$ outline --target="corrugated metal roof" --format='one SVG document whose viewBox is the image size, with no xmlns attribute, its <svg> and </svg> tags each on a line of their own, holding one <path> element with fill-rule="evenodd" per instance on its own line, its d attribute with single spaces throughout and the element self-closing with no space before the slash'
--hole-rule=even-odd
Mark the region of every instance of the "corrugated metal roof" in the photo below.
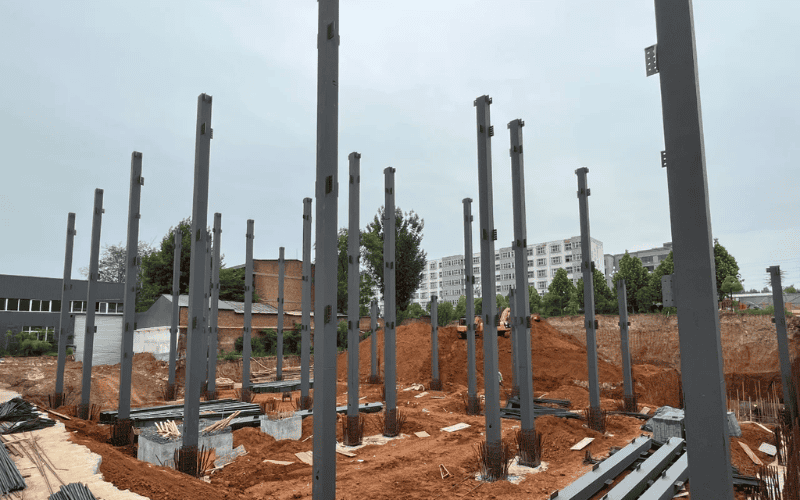
<svg viewBox="0 0 800 500">
<path fill-rule="evenodd" d="M 239 302 L 219 300 L 218 305 L 218 310 L 232 310 L 237 313 L 242 314 L 244 313 L 244 302 Z M 277 314 L 277 309 L 271 305 L 258 303 L 252 303 L 252 313 L 257 314 Z M 179 307 L 188 307 L 189 297 L 188 295 L 179 295 Z M 171 302 L 172 302 L 172 295 L 162 294 Z"/>
</svg>

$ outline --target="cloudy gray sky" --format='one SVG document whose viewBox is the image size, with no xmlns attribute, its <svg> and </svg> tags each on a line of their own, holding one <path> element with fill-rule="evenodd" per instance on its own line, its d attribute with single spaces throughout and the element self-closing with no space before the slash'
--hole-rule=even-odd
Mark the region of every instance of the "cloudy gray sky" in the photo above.
<svg viewBox="0 0 800 500">
<path fill-rule="evenodd" d="M 282 245 L 288 258 L 302 258 L 302 198 L 314 196 L 317 2 L 295 1 L 0 2 L 0 43 L 3 47 L 0 110 L 0 147 L 3 178 L 0 187 L 1 273 L 55 277 L 62 276 L 67 212 L 77 213 L 73 275 L 88 265 L 94 188 L 105 189 L 102 244 L 116 244 L 125 241 L 131 151 L 144 153 L 140 239 L 157 245 L 170 227 L 191 214 L 196 97 L 203 92 L 213 96 L 209 226 L 216 211 L 223 214 L 222 250 L 229 266 L 244 263 L 246 219 L 255 219 L 255 258 L 276 258 Z M 349 152 L 362 153 L 361 212 L 362 228 L 383 203 L 383 168 L 396 167 L 396 205 L 425 219 L 424 246 L 430 259 L 463 252 L 462 198 L 478 196 L 474 98 L 487 93 L 492 97 L 495 221 L 501 246 L 513 238 L 507 122 L 524 119 L 528 237 L 530 243 L 579 235 L 576 167 L 589 167 L 591 235 L 603 242 L 605 254 L 648 248 L 671 240 L 666 177 L 659 158 L 663 140 L 658 76 L 645 78 L 644 48 L 656 42 L 653 1 L 414 1 L 341 0 L 339 135 L 340 176 L 346 172 Z M 800 116 L 797 20 L 800 4 L 793 1 L 694 0 L 694 13 L 713 234 L 738 259 L 746 289 L 764 287 L 766 266 L 780 264 L 786 273 L 784 284 L 800 284 L 800 239 L 796 173 Z M 339 227 L 346 226 L 347 184 L 341 182 Z"/>
</svg>

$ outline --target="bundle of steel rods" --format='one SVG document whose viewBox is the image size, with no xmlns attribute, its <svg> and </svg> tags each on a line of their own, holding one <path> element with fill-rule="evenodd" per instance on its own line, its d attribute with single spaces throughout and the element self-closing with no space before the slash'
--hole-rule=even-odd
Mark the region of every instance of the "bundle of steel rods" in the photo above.
<svg viewBox="0 0 800 500">
<path fill-rule="evenodd" d="M 71 483 L 61 487 L 59 491 L 52 494 L 48 497 L 48 500 L 97 500 L 87 486 L 81 483 Z"/>
<path fill-rule="evenodd" d="M 246 403 L 230 399 L 209 401 L 200 401 L 199 408 L 201 418 L 212 419 L 219 419 L 224 418 L 234 413 L 238 410 L 241 416 L 260 415 L 261 411 L 260 405 L 253 403 Z M 130 418 L 136 427 L 138 423 L 153 421 L 176 420 L 183 420 L 184 404 L 130 409 Z M 114 424 L 117 419 L 117 411 L 106 411 L 100 413 L 99 422 L 103 424 Z"/>
<path fill-rule="evenodd" d="M 31 404 L 19 397 L 14 398 L 1 404 L 0 405 L 0 420 L 16 420 L 21 417 L 27 417 L 31 415 L 35 415 L 35 407 Z"/>
<path fill-rule="evenodd" d="M 0 447 L 0 493 L 4 497 L 13 491 L 24 489 L 26 485 L 24 480 L 16 466 L 9 456 L 5 444 Z"/>
<path fill-rule="evenodd" d="M 4 422 L 0 423 L 0 434 L 11 434 L 36 430 L 41 429 L 55 425 L 55 421 L 48 418 L 40 417 L 34 413 L 27 418 L 21 416 L 18 421 L 12 422 Z"/>
</svg>

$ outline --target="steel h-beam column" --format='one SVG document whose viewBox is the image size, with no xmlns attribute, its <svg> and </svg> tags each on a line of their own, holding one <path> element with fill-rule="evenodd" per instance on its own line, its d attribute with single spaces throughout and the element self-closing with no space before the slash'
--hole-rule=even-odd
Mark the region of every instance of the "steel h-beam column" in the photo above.
<svg viewBox="0 0 800 500">
<path fill-rule="evenodd" d="M 798 410 L 795 395 L 795 389 L 792 378 L 791 360 L 786 326 L 785 309 L 780 271 L 780 266 L 772 266 L 766 269 L 770 276 L 773 295 L 774 319 L 776 330 L 781 372 L 781 378 L 785 412 L 786 416 L 790 418 L 790 422 L 794 423 L 798 416 Z"/>
<path fill-rule="evenodd" d="M 377 300 L 373 299 L 370 304 L 371 321 L 370 326 L 371 324 L 371 368 L 370 383 L 378 383 L 379 379 L 377 361 L 377 338 L 378 323 L 377 319 L 378 311 L 378 305 Z"/>
<path fill-rule="evenodd" d="M 309 398 L 310 382 L 310 321 L 311 299 L 311 221 L 312 217 L 311 212 L 312 199 L 307 197 L 303 199 L 303 235 L 302 292 L 301 341 L 301 388 L 300 409 L 311 409 L 311 403 Z"/>
<path fill-rule="evenodd" d="M 439 391 L 442 390 L 442 385 L 439 370 L 439 356 L 438 333 L 438 304 L 436 296 L 431 296 L 431 346 L 432 350 L 431 359 L 431 363 L 432 379 L 430 385 L 431 390 Z"/>
<path fill-rule="evenodd" d="M 628 318 L 626 290 L 626 284 L 624 279 L 620 279 L 616 286 L 618 298 L 620 335 L 621 351 L 623 374 L 624 394 L 623 398 L 625 411 L 634 412 L 638 411 L 637 399 L 634 392 L 629 342 L 629 329 L 630 323 Z"/>
<path fill-rule="evenodd" d="M 213 262 L 211 286 L 211 307 L 208 328 L 209 341 L 208 346 L 207 392 L 208 399 L 216 399 L 216 368 L 219 332 L 218 323 L 219 281 L 221 242 L 221 213 L 214 213 L 213 240 Z"/>
<path fill-rule="evenodd" d="M 516 327 L 513 323 L 513 320 L 516 308 L 515 301 L 515 288 L 510 288 L 508 297 L 510 314 L 508 320 L 512 322 L 512 326 L 510 334 L 510 342 L 512 354 L 512 385 L 510 393 L 510 398 L 519 398 L 519 380 L 520 376 L 518 368 L 518 356 L 519 354 L 516 341 L 516 337 L 518 333 Z"/>
<path fill-rule="evenodd" d="M 396 244 L 396 227 L 394 181 L 395 168 L 388 167 L 384 170 L 385 178 L 384 249 L 384 330 L 384 364 L 385 405 L 384 436 L 395 436 L 399 434 L 396 404 L 396 307 L 395 299 L 396 295 L 395 268 Z"/>
<path fill-rule="evenodd" d="M 173 400 L 177 398 L 176 383 L 176 367 L 177 351 L 179 332 L 179 317 L 180 307 L 179 303 L 180 291 L 180 270 L 182 243 L 182 232 L 180 228 L 176 228 L 174 235 L 174 255 L 173 270 L 172 293 L 172 311 L 170 335 L 169 372 L 166 396 L 167 400 Z"/>
<path fill-rule="evenodd" d="M 498 349 L 496 326 L 498 321 L 496 301 L 492 300 L 495 296 L 494 242 L 497 236 L 493 218 L 492 174 L 491 161 L 491 138 L 493 134 L 493 128 L 490 124 L 490 105 L 492 101 L 487 94 L 473 101 L 477 111 L 477 126 L 480 227 L 481 257 L 482 312 L 484 325 L 483 343 L 484 349 L 484 369 L 486 444 L 489 479 L 504 479 L 503 468 L 504 461 L 502 443 L 499 398 L 498 365 Z"/>
<path fill-rule="evenodd" d="M 472 229 L 473 217 L 471 211 L 472 198 L 466 198 L 462 199 L 463 206 L 464 228 L 465 256 L 466 305 L 467 343 L 468 369 L 468 391 L 466 411 L 468 415 L 480 415 L 480 402 L 477 396 L 476 367 L 476 361 L 475 322 L 473 289 L 475 282 L 473 270 Z"/>
<path fill-rule="evenodd" d="M 359 263 L 360 231 L 359 227 L 360 173 L 360 153 L 352 152 L 349 156 L 349 204 L 348 243 L 347 282 L 348 302 L 347 306 L 348 324 L 347 348 L 348 370 L 348 396 L 346 445 L 355 446 L 361 443 L 362 438 L 359 425 L 359 294 L 360 274 Z"/>
<path fill-rule="evenodd" d="M 94 334 L 96 330 L 95 323 L 96 284 L 99 277 L 99 252 L 103 207 L 103 189 L 95 189 L 90 254 L 89 275 L 88 280 L 83 359 L 81 403 L 78 408 L 78 418 L 89 419 L 90 403 L 91 379 Z"/>
<path fill-rule="evenodd" d="M 317 101 L 316 210 L 315 325 L 315 394 L 313 412 L 313 440 L 312 495 L 315 500 L 334 499 L 336 495 L 336 456 L 335 451 L 337 418 L 336 411 L 336 342 L 337 332 L 336 311 L 338 243 L 338 120 L 339 0 L 318 0 L 319 10 L 317 42 L 318 56 Z"/>
<path fill-rule="evenodd" d="M 530 332 L 530 300 L 527 281 L 527 229 L 522 133 L 523 121 L 518 119 L 509 122 L 512 189 L 512 195 L 514 226 L 514 239 L 513 244 L 516 272 L 515 276 L 516 282 L 515 304 L 511 307 L 514 314 L 512 328 L 517 331 L 514 335 L 516 343 L 514 349 L 517 353 L 519 383 L 514 382 L 519 388 L 520 412 L 520 464 L 535 467 L 539 465 L 541 452 L 538 448 L 534 419 L 534 397 Z"/>
<path fill-rule="evenodd" d="M 252 326 L 252 297 L 254 281 L 253 266 L 253 254 L 254 222 L 251 218 L 247 220 L 246 245 L 245 284 L 244 317 L 243 334 L 242 381 L 242 386 L 240 394 L 240 399 L 246 402 L 250 402 L 250 373 Z"/>
<path fill-rule="evenodd" d="M 590 171 L 585 167 L 575 170 L 578 180 L 578 191 L 581 237 L 581 266 L 584 288 L 585 327 L 586 331 L 589 396 L 590 403 L 588 424 L 591 429 L 604 432 L 605 428 L 600 406 L 600 398 L 596 333 L 597 326 L 595 314 L 593 279 L 594 264 L 592 259 L 589 215 L 588 210 L 588 196 L 590 196 L 590 190 L 587 186 L 586 174 Z"/>
<path fill-rule="evenodd" d="M 177 470 L 194 475 L 198 464 L 199 420 L 199 402 L 202 382 L 206 369 L 202 349 L 205 332 L 204 320 L 208 304 L 205 294 L 205 283 L 208 278 L 206 271 L 206 247 L 208 243 L 207 225 L 210 144 L 213 133 L 211 126 L 212 106 L 212 97 L 203 93 L 198 96 L 197 111 L 192 221 L 190 240 L 191 246 L 189 300 L 186 348 L 186 372 L 184 386 L 184 419 L 182 447 L 179 453 L 179 461 L 176 465 Z"/>
<path fill-rule="evenodd" d="M 204 332 L 202 338 L 202 371 L 201 394 L 205 394 L 208 388 L 207 380 L 208 376 L 208 359 L 209 339 L 210 333 L 209 329 L 210 321 L 210 307 L 211 285 L 212 268 L 211 261 L 211 251 L 212 243 L 209 239 L 206 246 L 205 263 L 205 278 L 204 301 L 205 307 L 203 311 L 203 324 Z"/>
<path fill-rule="evenodd" d="M 279 247 L 278 278 L 278 307 L 277 330 L 276 372 L 276 380 L 283 380 L 282 372 L 283 364 L 283 332 L 284 310 L 284 292 L 285 270 L 285 260 L 284 256 L 285 252 L 285 247 Z"/>
<path fill-rule="evenodd" d="M 60 407 L 63 403 L 64 370 L 66 358 L 66 350 L 67 334 L 66 325 L 68 324 L 70 311 L 72 283 L 71 282 L 71 272 L 73 256 L 73 242 L 76 232 L 74 228 L 75 224 L 75 213 L 68 213 L 68 222 L 65 253 L 65 262 L 62 286 L 61 309 L 60 316 L 57 367 L 55 391 L 54 398 L 54 407 Z"/>
<path fill-rule="evenodd" d="M 726 415 L 726 395 L 721 344 L 707 182 L 691 0 L 655 0 L 657 43 L 646 55 L 649 63 L 648 74 L 660 71 L 660 80 L 665 146 L 662 163 L 666 162 L 675 272 L 675 299 L 677 308 L 685 409 L 685 426 L 692 495 L 701 498 L 733 499 L 729 436 Z"/>
<path fill-rule="evenodd" d="M 131 162 L 131 175 L 130 184 L 126 259 L 125 263 L 126 269 L 121 350 L 118 414 L 118 420 L 124 421 L 129 419 L 130 414 L 133 350 L 133 341 L 135 326 L 136 285 L 140 259 L 138 252 L 139 218 L 141 186 L 145 183 L 142 174 L 142 153 L 133 151 Z"/>
</svg>

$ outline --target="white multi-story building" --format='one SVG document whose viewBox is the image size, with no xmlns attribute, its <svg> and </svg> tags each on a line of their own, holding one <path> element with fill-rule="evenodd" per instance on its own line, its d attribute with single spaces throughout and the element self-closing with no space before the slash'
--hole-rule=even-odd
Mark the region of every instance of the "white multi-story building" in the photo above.
<svg viewBox="0 0 800 500">
<path fill-rule="evenodd" d="M 465 262 L 464 255 L 455 255 L 427 261 L 420 287 L 412 297 L 412 301 L 426 308 L 432 294 L 438 296 L 440 302 L 447 300 L 455 305 L 461 295 L 465 295 L 465 265 L 472 265 L 475 278 L 474 297 L 480 297 L 482 292 L 481 277 L 480 253 L 475 253 L 469 263 Z M 581 255 L 580 236 L 575 236 L 568 239 L 558 240 L 530 245 L 526 248 L 527 266 L 526 272 L 528 285 L 534 287 L 542 296 L 546 291 L 557 270 L 563 268 L 576 285 L 581 276 L 580 263 Z M 515 288 L 516 273 L 513 250 L 510 246 L 494 250 L 496 294 L 508 295 L 510 289 Z M 603 244 L 598 240 L 591 238 L 591 258 L 598 270 L 604 273 Z"/>
</svg>

